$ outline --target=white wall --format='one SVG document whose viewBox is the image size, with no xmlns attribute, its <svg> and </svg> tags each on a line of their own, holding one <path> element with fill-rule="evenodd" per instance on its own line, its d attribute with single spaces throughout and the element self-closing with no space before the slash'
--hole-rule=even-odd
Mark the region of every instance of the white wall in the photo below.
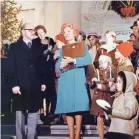
<svg viewBox="0 0 139 139">
<path fill-rule="evenodd" d="M 101 35 L 103 39 L 104 34 L 107 30 L 111 29 L 117 32 L 117 40 L 126 40 L 129 38 L 129 34 L 131 33 L 130 27 L 137 18 L 139 15 L 133 18 L 122 19 L 122 18 L 113 11 L 108 11 L 104 8 L 104 3 L 107 4 L 106 2 L 96 1 L 44 1 L 46 0 L 40 1 L 21 1 L 17 0 L 18 5 L 22 5 L 22 9 L 34 9 L 36 10 L 25 11 L 21 11 L 20 16 L 20 18 L 22 18 L 24 22 L 28 22 L 34 24 L 35 26 L 39 24 L 45 25 L 48 31 L 48 35 L 54 38 L 56 34 L 60 32 L 61 27 L 63 23 L 68 22 L 72 23 L 76 25 L 82 30 L 88 33 L 91 31 L 96 32 Z"/>
<path fill-rule="evenodd" d="M 48 32 L 48 36 L 50 36 L 54 38 L 57 33 L 59 33 L 61 28 L 62 24 L 66 22 L 73 23 L 77 26 L 80 27 L 81 25 L 81 20 L 80 11 L 81 7 L 80 5 L 80 1 L 75 2 L 70 1 L 66 1 L 62 2 L 58 1 L 21 1 L 17 0 L 18 5 L 22 5 L 22 9 L 34 9 L 36 10 L 25 11 L 21 11 L 20 16 L 19 14 L 20 19 L 23 19 L 23 22 L 28 22 L 34 24 L 34 26 L 41 24 L 45 26 Z"/>
</svg>

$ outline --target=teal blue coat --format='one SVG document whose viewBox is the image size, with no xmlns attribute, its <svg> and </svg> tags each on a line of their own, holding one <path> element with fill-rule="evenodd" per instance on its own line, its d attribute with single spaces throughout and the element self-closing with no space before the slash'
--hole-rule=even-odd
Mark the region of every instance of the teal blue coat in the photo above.
<svg viewBox="0 0 139 139">
<path fill-rule="evenodd" d="M 56 109 L 55 113 L 57 114 L 68 113 L 90 111 L 89 104 L 89 98 L 87 93 L 86 84 L 85 86 L 86 81 L 85 72 L 84 66 L 90 65 L 91 63 L 91 58 L 88 52 L 88 48 L 89 47 L 85 46 L 85 55 L 84 57 L 76 58 L 76 64 L 74 69 L 66 71 L 67 72 L 61 72 L 60 68 L 60 63 L 62 59 L 62 50 L 60 50 L 60 57 L 56 65 L 56 70 L 62 73 L 61 74 L 58 80 L 58 87 L 57 102 Z"/>
</svg>

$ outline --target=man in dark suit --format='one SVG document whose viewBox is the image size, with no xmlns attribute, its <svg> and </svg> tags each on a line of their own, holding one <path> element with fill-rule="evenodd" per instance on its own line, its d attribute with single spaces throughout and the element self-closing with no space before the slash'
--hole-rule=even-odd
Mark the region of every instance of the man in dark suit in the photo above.
<svg viewBox="0 0 139 139">
<path fill-rule="evenodd" d="M 38 112 L 40 105 L 40 96 L 41 91 L 45 91 L 46 87 L 45 82 L 46 82 L 44 76 L 45 72 L 43 59 L 39 48 L 35 42 L 33 41 L 34 33 L 34 28 L 31 24 L 27 23 L 25 23 L 21 28 L 21 36 L 19 40 L 11 45 L 8 53 L 9 69 L 10 76 L 9 78 L 12 89 L 13 95 L 13 102 L 15 106 L 16 114 L 16 133 L 17 139 L 22 139 L 25 133 L 25 116 L 27 116 L 27 139 L 34 139 L 36 134 L 36 129 L 38 117 Z"/>
</svg>

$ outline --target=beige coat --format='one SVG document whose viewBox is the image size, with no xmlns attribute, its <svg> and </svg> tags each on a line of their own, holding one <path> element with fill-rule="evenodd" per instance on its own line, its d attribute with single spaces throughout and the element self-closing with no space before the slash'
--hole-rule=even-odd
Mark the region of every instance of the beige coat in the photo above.
<svg viewBox="0 0 139 139">
<path fill-rule="evenodd" d="M 136 83 L 136 79 L 134 74 L 130 72 L 124 72 L 126 76 L 127 81 L 126 79 L 127 84 L 126 85 L 126 89 L 125 93 L 120 95 L 119 97 L 115 98 L 114 103 L 113 101 L 112 119 L 111 124 L 109 130 L 109 132 L 114 132 L 127 134 L 133 136 L 134 136 L 135 128 L 137 123 L 138 113 L 139 106 L 137 101 L 134 95 L 133 94 L 133 88 L 135 87 Z"/>
<path fill-rule="evenodd" d="M 124 71 L 134 72 L 134 69 L 132 64 L 130 60 L 128 58 L 126 59 L 125 60 L 122 64 L 118 65 L 117 70 L 117 72 Z"/>
</svg>

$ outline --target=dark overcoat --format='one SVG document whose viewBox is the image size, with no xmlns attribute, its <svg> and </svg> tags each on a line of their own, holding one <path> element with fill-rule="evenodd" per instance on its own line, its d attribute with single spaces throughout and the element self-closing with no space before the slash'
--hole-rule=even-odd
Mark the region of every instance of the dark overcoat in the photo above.
<svg viewBox="0 0 139 139">
<path fill-rule="evenodd" d="M 46 79 L 44 75 L 45 74 L 44 63 L 41 53 L 40 48 L 36 41 L 32 41 L 32 46 L 30 49 L 23 40 L 18 40 L 18 41 L 12 44 L 11 44 L 8 55 L 9 69 L 9 78 L 11 87 L 19 86 L 22 94 L 21 95 L 17 94 L 14 94 L 13 97 L 13 103 L 15 107 L 15 110 L 27 110 L 30 112 L 35 112 L 39 110 L 40 104 L 40 93 L 44 93 L 42 92 L 41 91 L 41 85 L 44 84 Z"/>
</svg>

